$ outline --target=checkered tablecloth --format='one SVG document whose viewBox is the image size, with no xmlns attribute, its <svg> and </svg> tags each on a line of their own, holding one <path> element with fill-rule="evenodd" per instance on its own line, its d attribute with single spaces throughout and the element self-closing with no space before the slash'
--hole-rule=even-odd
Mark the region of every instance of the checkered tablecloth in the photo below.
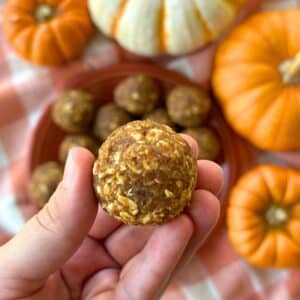
<svg viewBox="0 0 300 300">
<path fill-rule="evenodd" d="M 28 144 L 30 135 L 43 109 L 47 104 L 58 92 L 60 84 L 64 79 L 115 63 L 133 58 L 126 54 L 112 42 L 99 35 L 91 44 L 85 53 L 82 59 L 62 67 L 53 69 L 36 67 L 20 59 L 10 48 L 3 35 L 1 24 L 1 11 L 5 1 L 0 0 L 0 245 L 4 242 L 22 226 L 24 219 L 32 214 L 31 207 L 27 205 L 25 172 Z M 254 300 L 258 299 L 271 300 L 295 300 L 300 299 L 300 270 L 261 270 L 252 267 L 240 258 L 229 243 L 225 228 L 218 231 L 209 241 L 190 264 L 171 286 L 163 297 L 163 300 Z M 207 50 L 185 57 L 177 58 L 167 63 L 167 67 L 180 71 L 198 82 L 207 85 L 207 75 L 210 70 L 211 55 L 215 49 L 211 47 Z M 300 6 L 300 1 L 294 0 L 271 0 L 263 2 L 263 9 L 269 9 Z M 251 7 L 257 8 L 259 0 L 248 0 Z"/>
</svg>

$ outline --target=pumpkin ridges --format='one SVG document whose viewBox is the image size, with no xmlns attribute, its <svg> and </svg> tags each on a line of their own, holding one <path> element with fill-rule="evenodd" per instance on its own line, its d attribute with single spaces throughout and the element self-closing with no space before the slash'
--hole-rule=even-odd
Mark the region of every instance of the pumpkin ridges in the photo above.
<svg viewBox="0 0 300 300">
<path fill-rule="evenodd" d="M 37 64 L 41 64 L 45 61 L 47 64 L 54 65 L 60 64 L 64 62 L 64 58 L 60 48 L 57 44 L 49 25 L 51 23 L 45 23 L 37 27 L 37 31 L 33 38 L 32 43 L 31 60 Z M 40 50 L 45 48 L 50 51 L 51 55 L 47 55 L 45 51 Z M 45 34 L 46 30 L 48 33 L 47 35 Z"/>
<path fill-rule="evenodd" d="M 227 120 L 231 121 L 235 130 L 241 133 L 240 134 L 246 138 L 253 137 L 256 135 L 257 129 L 264 120 L 262 116 L 269 112 L 273 105 L 274 101 L 278 98 L 277 91 L 273 91 L 270 86 L 264 90 L 260 86 L 260 89 L 256 89 L 248 92 L 228 103 L 224 109 Z M 254 95 L 258 95 L 256 94 L 264 95 L 264 101 L 258 106 L 255 105 L 257 97 Z M 242 115 L 244 113 L 244 119 L 237 123 L 233 122 Z M 250 133 L 245 134 L 246 131 Z"/>
<path fill-rule="evenodd" d="M 300 265 L 300 250 L 299 246 L 284 233 L 282 231 L 278 231 L 277 234 L 277 244 L 276 246 L 277 258 L 275 266 L 278 267 L 299 267 Z"/>
<path fill-rule="evenodd" d="M 273 265 L 274 265 L 276 254 L 275 246 L 276 244 L 276 236 L 272 233 L 269 232 L 265 237 L 261 243 L 258 249 L 251 255 L 248 258 L 251 263 L 258 266 Z M 263 264 L 261 263 L 263 260 Z"/>
<path fill-rule="evenodd" d="M 296 242 L 296 243 L 300 248 L 300 234 L 299 236 L 300 228 L 300 220 L 296 220 L 292 219 L 286 224 L 285 229 L 288 233 L 291 239 Z"/>
<path fill-rule="evenodd" d="M 41 3 L 43 4 L 47 4 L 52 6 L 59 7 L 60 2 L 64 2 L 67 0 L 41 0 L 43 1 L 38 1 L 40 5 Z M 74 0 L 75 3 L 76 0 Z"/>
<path fill-rule="evenodd" d="M 199 24 L 201 24 L 204 29 L 205 35 L 208 40 L 209 40 L 213 39 L 214 35 L 213 33 L 206 22 L 200 10 L 195 2 L 195 0 L 191 0 L 191 2 L 194 7 Z"/>
<path fill-rule="evenodd" d="M 68 19 L 70 25 L 71 23 L 74 30 L 74 27 L 76 30 L 74 31 L 80 32 L 80 36 L 84 38 L 85 42 L 85 44 L 93 37 L 94 33 L 94 31 L 90 28 L 88 23 L 83 23 L 83 21 L 77 20 L 73 18 L 69 18 L 71 19 Z M 79 29 L 80 27 L 80 31 Z"/>
<path fill-rule="evenodd" d="M 167 44 L 168 34 L 165 28 L 165 24 L 164 22 L 166 15 L 166 0 L 162 0 L 161 13 L 160 11 L 159 18 L 158 34 L 159 40 L 159 51 L 162 52 L 166 51 L 167 47 L 168 48 Z"/>
<path fill-rule="evenodd" d="M 299 33 L 300 23 L 300 19 L 297 11 L 291 10 L 287 11 L 287 12 L 285 16 L 285 22 L 288 29 L 287 29 L 289 33 L 288 36 L 288 47 L 289 55 L 290 57 L 294 57 L 296 55 L 300 48 L 300 37 Z"/>
<path fill-rule="evenodd" d="M 237 7 L 241 7 L 245 2 L 244 0 L 222 0 L 227 3 L 231 6 L 235 8 Z"/>
<path fill-rule="evenodd" d="M 87 38 L 78 30 L 76 30 L 76 28 L 73 23 L 67 25 L 67 21 L 63 21 L 63 25 L 59 20 L 56 20 L 48 24 L 52 30 L 52 34 L 56 42 L 57 46 L 60 50 L 65 61 L 70 60 L 76 57 L 77 55 L 78 54 L 74 52 L 74 46 L 75 42 L 74 37 L 76 37 L 76 48 L 79 50 L 76 52 L 80 53 L 81 51 L 82 46 Z M 66 43 L 66 38 L 68 38 L 69 36 L 73 40 L 73 44 L 71 40 L 70 39 L 70 43 Z M 69 29 L 69 32 L 65 32 Z"/>
<path fill-rule="evenodd" d="M 118 28 L 118 24 L 125 12 L 128 5 L 129 5 L 130 1 L 131 0 L 123 0 L 123 2 L 119 8 L 117 14 L 115 16 L 113 21 L 112 22 L 111 30 L 110 31 L 113 37 L 114 35 L 114 38 L 117 34 Z"/>
<path fill-rule="evenodd" d="M 254 24 L 253 25 L 258 35 L 259 33 L 262 37 L 270 46 L 274 56 L 274 53 L 282 59 L 282 60 L 288 57 L 287 41 L 285 38 L 281 41 L 275 40 L 272 39 L 279 37 L 277 36 L 285 37 L 286 35 L 284 32 L 274 35 L 273 32 L 275 24 L 276 24 L 277 30 L 286 31 L 285 25 L 282 21 L 280 16 L 281 12 L 266 12 L 258 15 L 258 19 L 262 21 L 256 23 L 256 20 L 251 18 L 249 23 L 251 24 L 251 19 Z M 268 23 L 265 22 L 265 18 L 268 18 Z M 278 26 L 278 19 L 281 22 Z M 272 30 L 271 32 L 268 30 Z"/>
<path fill-rule="evenodd" d="M 270 201 L 265 201 L 265 198 L 260 195 L 257 193 L 252 191 L 248 188 L 241 186 L 238 187 L 238 188 L 233 191 L 232 192 L 232 197 L 240 200 L 231 205 L 235 206 L 233 207 L 246 209 L 252 211 L 253 213 L 260 214 L 265 210 L 270 203 Z M 255 203 L 256 206 L 252 206 L 254 201 L 250 201 L 253 200 L 254 199 L 257 198 L 261 200 L 260 204 Z M 252 199 L 251 200 L 249 199 L 249 195 L 251 195 Z M 247 197 L 246 197 L 248 194 L 248 200 Z M 244 200 L 243 198 L 244 195 Z"/>
<path fill-rule="evenodd" d="M 32 50 L 32 46 L 30 42 L 29 42 L 34 36 L 36 34 L 37 28 L 36 26 L 30 26 L 32 27 L 27 27 L 17 34 L 13 42 L 16 48 L 16 50 L 20 55 L 26 59 L 30 59 Z M 26 56 L 22 54 L 24 53 L 28 53 Z"/>
<path fill-rule="evenodd" d="M 284 204 L 283 202 L 285 195 L 288 183 L 288 177 L 285 172 L 281 168 L 277 168 L 274 166 L 266 168 L 261 166 L 260 170 L 262 177 L 267 186 L 271 196 L 272 200 L 275 204 Z M 276 172 L 274 176 L 274 171 L 276 168 Z"/>
<path fill-rule="evenodd" d="M 300 105 L 295 104 L 295 99 L 296 101 L 297 96 L 295 97 L 296 93 L 295 93 L 287 87 L 284 91 L 284 96 L 282 96 L 282 101 L 285 105 L 282 111 L 280 125 L 278 125 L 277 133 L 273 136 L 275 137 L 273 147 L 279 150 L 281 149 L 281 145 L 285 145 L 291 149 L 297 149 L 297 143 L 299 142 L 295 136 L 299 135 L 300 129 Z"/>
<path fill-rule="evenodd" d="M 300 220 L 300 203 L 297 204 L 296 202 L 295 204 L 293 204 L 291 211 L 291 216 L 297 219 L 298 220 Z"/>
<path fill-rule="evenodd" d="M 260 199 L 260 201 L 266 201 L 266 205 L 269 201 L 271 199 L 271 195 L 269 190 L 268 187 L 263 179 L 261 172 L 260 174 L 260 170 L 263 166 L 259 166 L 255 168 L 254 167 L 253 172 L 249 172 L 243 175 L 238 181 L 234 189 L 232 190 L 238 189 L 242 189 L 249 192 L 250 193 Z M 234 204 L 238 200 L 234 197 L 230 197 L 230 205 Z"/>
<path fill-rule="evenodd" d="M 31 14 L 36 6 L 35 0 L 19 1 L 21 0 L 11 0 L 5 5 L 4 10 L 5 13 L 7 8 L 13 11 L 21 11 L 25 14 Z"/>
<path fill-rule="evenodd" d="M 244 230 L 248 230 L 252 229 L 256 227 L 262 226 L 265 222 L 261 217 L 261 215 L 254 212 L 250 210 L 235 206 L 235 205 L 230 204 L 229 208 L 227 210 L 227 225 L 230 230 L 238 231 Z"/>
<path fill-rule="evenodd" d="M 219 101 L 226 103 L 230 101 L 235 101 L 235 98 L 239 98 L 243 97 L 247 93 L 253 92 L 269 85 L 277 86 L 276 80 L 280 80 L 278 73 L 272 71 L 272 67 L 262 64 L 245 64 L 247 63 L 229 67 L 224 67 L 215 73 L 213 85 L 216 86 L 222 85 L 223 87 L 222 91 L 217 89 L 215 91 L 219 98 Z M 244 84 L 238 81 L 234 81 L 226 82 L 226 86 L 223 82 L 224 82 L 223 78 L 228 78 L 226 74 L 230 74 L 233 70 L 237 70 L 234 72 L 239 76 L 241 76 L 247 80 Z M 254 76 L 257 72 L 258 68 L 260 71 L 260 76 Z"/>
<path fill-rule="evenodd" d="M 285 104 L 281 99 L 282 95 L 278 95 L 280 96 L 276 97 L 267 110 L 265 110 L 264 114 L 261 114 L 259 118 L 256 122 L 255 128 L 252 129 L 250 136 L 255 145 L 256 145 L 263 149 L 267 149 L 269 145 L 269 141 L 273 140 L 272 147 L 274 150 L 277 149 L 275 141 L 278 137 L 278 130 L 281 123 L 281 112 L 284 110 Z"/>
<path fill-rule="evenodd" d="M 288 183 L 284 197 L 283 201 L 285 205 L 292 206 L 294 210 L 294 205 L 298 203 L 300 198 L 300 191 L 297 191 L 297 187 L 299 187 L 300 185 L 300 175 L 296 172 L 293 170 L 288 170 L 287 179 L 288 177 Z M 300 211 L 300 205 L 299 207 L 299 213 Z M 299 216 L 300 218 L 300 213 Z"/>
<path fill-rule="evenodd" d="M 266 236 L 267 232 L 268 231 L 261 227 L 263 226 L 259 226 L 259 227 L 251 229 L 240 231 L 230 231 L 229 236 L 229 238 L 232 243 L 242 245 L 242 247 L 238 249 L 238 252 L 242 255 L 249 255 L 249 256 L 253 255 L 255 250 L 260 247 L 260 246 L 263 242 Z"/>
<path fill-rule="evenodd" d="M 26 26 L 35 25 L 36 23 L 30 11 L 29 13 L 24 10 L 23 12 L 18 11 L 19 7 L 15 6 L 15 2 L 9 2 L 9 5 L 4 6 L 3 19 L 3 29 L 5 33 L 8 40 L 13 40 L 13 38 L 18 32 L 19 31 L 23 30 Z"/>
<path fill-rule="evenodd" d="M 14 22 L 14 24 L 8 20 L 4 19 L 3 28 L 3 29 L 5 32 L 7 39 L 11 42 L 13 42 L 14 38 L 23 31 L 27 27 L 32 26 L 36 26 L 35 22 L 34 22 L 28 18 L 24 18 L 24 20 L 20 18 L 18 22 Z"/>
</svg>

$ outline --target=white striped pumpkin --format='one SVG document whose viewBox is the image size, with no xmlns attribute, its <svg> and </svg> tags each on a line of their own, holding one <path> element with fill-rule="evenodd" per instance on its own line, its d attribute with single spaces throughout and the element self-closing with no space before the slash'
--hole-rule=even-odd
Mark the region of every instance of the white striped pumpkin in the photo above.
<svg viewBox="0 0 300 300">
<path fill-rule="evenodd" d="M 187 53 L 207 44 L 219 36 L 234 19 L 240 7 L 246 0 L 89 0 L 89 9 L 92 18 L 97 27 L 107 35 L 114 38 L 125 48 L 137 54 L 148 56 L 153 56 L 164 54 L 178 55 Z"/>
</svg>

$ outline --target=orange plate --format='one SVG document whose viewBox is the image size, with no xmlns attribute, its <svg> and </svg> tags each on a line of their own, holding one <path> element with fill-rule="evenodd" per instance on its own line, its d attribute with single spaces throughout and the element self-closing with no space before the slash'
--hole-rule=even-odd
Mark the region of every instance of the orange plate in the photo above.
<svg viewBox="0 0 300 300">
<path fill-rule="evenodd" d="M 166 95 L 171 88 L 179 84 L 184 84 L 197 85 L 196 83 L 175 72 L 151 65 L 141 64 L 120 64 L 104 69 L 91 71 L 88 75 L 71 79 L 67 82 L 63 82 L 62 91 L 72 88 L 81 88 L 93 94 L 99 106 L 106 102 L 112 101 L 114 88 L 120 81 L 129 76 L 142 73 L 151 77 L 158 83 L 162 91 L 162 98 Z M 220 137 L 223 148 L 223 155 L 220 159 L 225 171 L 225 183 L 222 192 L 220 196 L 223 206 L 226 204 L 230 188 L 240 174 L 243 169 L 243 162 L 248 161 L 247 157 L 252 155 L 242 140 L 236 137 L 224 120 L 215 103 L 215 108 L 210 119 L 209 125 L 217 130 Z M 39 165 L 50 160 L 57 160 L 58 147 L 65 134 L 53 122 L 51 118 L 51 105 L 49 105 L 43 113 L 33 133 L 29 150 L 28 171 L 28 180 L 34 169 Z"/>
</svg>

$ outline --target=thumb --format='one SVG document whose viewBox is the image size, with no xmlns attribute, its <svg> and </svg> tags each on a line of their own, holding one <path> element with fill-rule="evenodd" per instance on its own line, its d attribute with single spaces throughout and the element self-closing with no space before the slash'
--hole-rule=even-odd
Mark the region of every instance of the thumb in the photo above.
<svg viewBox="0 0 300 300">
<path fill-rule="evenodd" d="M 86 150 L 79 148 L 73 148 L 68 157 L 65 169 L 63 180 L 55 192 L 46 206 L 25 225 L 21 231 L 10 241 L 0 249 L 0 270 L 5 270 L 5 275 L 14 278 L 22 278 L 22 280 L 44 280 L 51 274 L 60 268 L 62 264 L 72 256 L 84 239 L 93 223 L 96 216 L 98 206 L 93 193 L 92 186 L 92 166 L 94 159 L 92 155 Z"/>
</svg>

